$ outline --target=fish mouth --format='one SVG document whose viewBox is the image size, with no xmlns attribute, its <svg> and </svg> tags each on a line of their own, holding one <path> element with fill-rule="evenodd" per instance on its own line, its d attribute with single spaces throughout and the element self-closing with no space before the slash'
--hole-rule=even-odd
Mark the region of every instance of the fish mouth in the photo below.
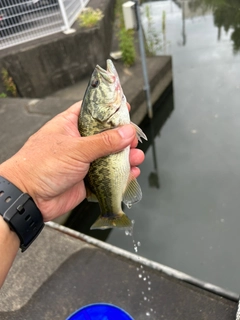
<svg viewBox="0 0 240 320">
<path fill-rule="evenodd" d="M 95 66 L 97 67 L 95 67 L 97 71 L 104 80 L 105 80 L 109 83 L 114 83 L 115 81 L 115 75 L 110 71 L 104 69 L 98 65 Z"/>
<path fill-rule="evenodd" d="M 108 118 L 108 120 L 116 114 L 120 109 L 121 105 L 122 93 L 122 89 L 120 83 L 119 77 L 117 72 L 112 61 L 109 58 L 106 62 L 107 66 L 106 70 L 101 67 L 102 66 L 96 65 L 95 70 L 95 71 L 102 80 L 108 84 L 114 85 L 113 96 L 109 101 L 112 105 L 115 105 L 116 109 L 112 115 Z"/>
</svg>

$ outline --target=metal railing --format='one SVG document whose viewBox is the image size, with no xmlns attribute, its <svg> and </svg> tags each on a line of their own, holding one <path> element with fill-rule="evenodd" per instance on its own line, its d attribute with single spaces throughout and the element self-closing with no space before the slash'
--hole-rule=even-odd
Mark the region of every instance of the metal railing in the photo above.
<svg viewBox="0 0 240 320">
<path fill-rule="evenodd" d="M 90 0 L 0 0 L 0 50 L 9 47 L 36 39 L 59 32 L 69 30 L 74 21 Z"/>
</svg>

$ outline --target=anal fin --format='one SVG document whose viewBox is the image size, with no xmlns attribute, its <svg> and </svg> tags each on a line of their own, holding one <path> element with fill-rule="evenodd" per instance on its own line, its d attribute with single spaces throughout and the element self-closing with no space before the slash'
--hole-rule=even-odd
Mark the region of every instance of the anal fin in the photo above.
<svg viewBox="0 0 240 320">
<path fill-rule="evenodd" d="M 90 229 L 102 229 L 102 230 L 110 228 L 117 228 L 128 229 L 132 228 L 132 223 L 130 219 L 122 212 L 123 213 L 115 214 L 108 214 L 105 216 L 101 215 L 91 227 Z"/>
<path fill-rule="evenodd" d="M 136 178 L 131 174 L 130 173 L 128 181 L 127 186 L 123 195 L 123 199 L 122 200 L 127 207 L 129 208 L 135 203 L 139 202 L 142 198 L 142 193 L 140 185 L 138 183 Z"/>
</svg>

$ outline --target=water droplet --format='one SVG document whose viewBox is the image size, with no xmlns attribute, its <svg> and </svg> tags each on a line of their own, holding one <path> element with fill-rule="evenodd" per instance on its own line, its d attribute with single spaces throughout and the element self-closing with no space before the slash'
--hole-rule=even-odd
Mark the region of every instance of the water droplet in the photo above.
<svg viewBox="0 0 240 320">
<path fill-rule="evenodd" d="M 140 240 L 139 242 L 138 240 L 137 244 L 140 248 L 141 245 Z"/>
<path fill-rule="evenodd" d="M 126 229 L 125 232 L 126 236 L 132 236 L 133 232 L 133 227 Z"/>
<path fill-rule="evenodd" d="M 137 266 L 136 270 L 139 271 L 140 270 Z"/>
<path fill-rule="evenodd" d="M 140 268 L 143 269 L 143 265 L 141 265 Z"/>
<path fill-rule="evenodd" d="M 149 286 L 148 288 L 149 292 L 151 289 Z"/>
<path fill-rule="evenodd" d="M 148 284 L 151 285 L 151 281 L 148 281 Z"/>
<path fill-rule="evenodd" d="M 146 316 L 150 316 L 150 313 L 148 312 L 146 312 Z"/>
<path fill-rule="evenodd" d="M 138 278 L 142 278 L 142 274 L 137 275 L 140 277 Z"/>
<path fill-rule="evenodd" d="M 143 280 L 146 281 L 146 279 L 148 278 L 144 277 Z"/>
<path fill-rule="evenodd" d="M 144 291 L 142 291 L 143 296 L 144 295 Z"/>
<path fill-rule="evenodd" d="M 153 310 L 154 309 L 150 308 L 150 311 L 153 312 Z"/>
<path fill-rule="evenodd" d="M 134 250 L 137 254 L 138 250 L 138 246 L 137 248 L 136 244 L 134 244 Z"/>
<path fill-rule="evenodd" d="M 146 295 L 144 298 L 145 302 L 147 299 Z"/>
</svg>

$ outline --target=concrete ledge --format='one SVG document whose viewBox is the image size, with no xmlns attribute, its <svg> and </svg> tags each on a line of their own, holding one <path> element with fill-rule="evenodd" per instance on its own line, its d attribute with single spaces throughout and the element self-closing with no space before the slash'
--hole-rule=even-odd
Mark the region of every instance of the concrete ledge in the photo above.
<svg viewBox="0 0 240 320">
<path fill-rule="evenodd" d="M 23 254 L 19 252 L 15 263 L 0 293 L 0 320 L 45 320 L 54 319 L 65 320 L 68 315 L 84 305 L 97 302 L 113 303 L 123 308 L 137 320 L 145 320 L 149 317 L 145 314 L 149 311 L 151 320 L 165 319 L 170 320 L 190 320 L 194 319 L 215 320 L 224 320 L 235 319 L 237 303 L 184 282 L 152 268 L 141 263 L 141 258 L 135 262 L 119 253 L 118 248 L 109 245 L 111 251 L 87 243 L 87 237 L 78 233 L 72 234 L 64 234 L 59 231 L 46 227 L 44 231 L 31 247 Z"/>
</svg>

